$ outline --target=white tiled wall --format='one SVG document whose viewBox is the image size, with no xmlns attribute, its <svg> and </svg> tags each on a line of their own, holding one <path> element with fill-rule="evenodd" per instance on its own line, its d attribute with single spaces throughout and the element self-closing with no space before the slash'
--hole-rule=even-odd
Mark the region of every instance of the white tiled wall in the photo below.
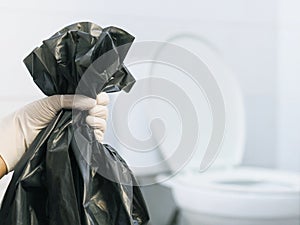
<svg viewBox="0 0 300 225">
<path fill-rule="evenodd" d="M 278 131 L 280 136 L 279 145 L 278 164 L 280 168 L 300 171 L 300 165 L 299 161 L 300 157 L 300 149 L 299 151 L 300 141 L 299 135 L 300 133 L 300 99 L 299 101 L 300 91 L 299 87 L 300 81 L 300 65 L 299 61 L 300 43 L 300 13 L 299 15 L 300 2 L 295 0 L 281 0 L 279 7 L 279 20 L 280 24 L 279 33 L 279 53 L 278 57 L 279 67 L 279 127 Z"/>
<path fill-rule="evenodd" d="M 93 21 L 104 26 L 109 25 L 117 25 L 124 28 L 136 36 L 136 41 L 147 40 L 164 40 L 181 33 L 190 33 L 198 35 L 210 41 L 215 47 L 219 49 L 225 60 L 233 70 L 241 85 L 246 103 L 247 118 L 248 122 L 246 152 L 244 162 L 248 164 L 254 164 L 275 167 L 277 133 L 276 132 L 276 113 L 277 105 L 276 98 L 277 76 L 276 65 L 277 61 L 276 52 L 277 35 L 276 30 L 276 1 L 270 0 L 259 1 L 235 0 L 221 1 L 217 0 L 207 1 L 195 1 L 191 0 L 183 1 L 157 1 L 121 1 L 117 2 L 103 1 L 49 1 L 41 2 L 36 0 L 20 1 L 22 2 L 3 0 L 0 4 L 2 27 L 2 34 L 0 38 L 0 47 L 2 51 L 0 55 L 1 71 L 0 96 L 8 99 L 12 96 L 24 96 L 28 99 L 42 96 L 33 83 L 23 64 L 22 60 L 31 50 L 59 28 L 76 21 L 86 20 Z M 1 111 L 5 110 L 1 106 Z"/>
</svg>

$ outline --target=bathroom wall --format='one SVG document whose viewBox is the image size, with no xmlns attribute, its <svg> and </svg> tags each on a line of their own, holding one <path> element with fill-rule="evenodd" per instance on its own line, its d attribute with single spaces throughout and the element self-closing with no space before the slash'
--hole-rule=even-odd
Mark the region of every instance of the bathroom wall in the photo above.
<svg viewBox="0 0 300 225">
<path fill-rule="evenodd" d="M 300 67 L 297 60 L 300 49 L 300 34 L 299 27 L 300 19 L 298 11 L 299 3 L 295 0 L 209 0 L 192 0 L 178 1 L 164 0 L 140 1 L 136 0 L 128 1 L 110 1 L 92 0 L 86 1 L 72 0 L 60 1 L 56 0 L 48 1 L 29 0 L 25 1 L 7 0 L 1 0 L 0 5 L 1 34 L 0 39 L 0 59 L 1 71 L 0 94 L 0 116 L 9 112 L 32 100 L 44 96 L 33 83 L 21 60 L 35 47 L 39 45 L 43 39 L 47 38 L 59 28 L 76 21 L 89 20 L 104 26 L 111 25 L 116 25 L 124 28 L 136 36 L 136 41 L 151 40 L 166 40 L 178 34 L 194 34 L 210 42 L 219 51 L 220 55 L 232 70 L 241 87 L 245 101 L 247 131 L 245 153 L 243 161 L 244 165 L 256 165 L 268 167 L 278 167 L 291 170 L 300 170 L 298 161 L 299 157 L 299 119 L 300 111 L 298 97 L 300 93 L 298 88 Z M 175 207 L 169 190 L 158 185 L 143 188 L 152 216 L 154 225 L 166 225 L 174 213 Z M 161 199 L 161 204 L 156 204 Z"/>
<path fill-rule="evenodd" d="M 279 126 L 278 133 L 279 138 L 278 147 L 278 166 L 283 169 L 300 171 L 300 165 L 299 161 L 300 157 L 300 140 L 299 136 L 300 132 L 300 122 L 299 118 L 300 112 L 300 100 L 299 102 L 300 91 L 299 87 L 300 81 L 300 65 L 299 61 L 300 43 L 300 16 L 299 12 L 300 2 L 295 0 L 280 0 L 278 7 L 279 24 L 278 53 L 278 66 L 279 70 L 278 83 L 279 96 L 278 115 L 278 122 Z"/>
<path fill-rule="evenodd" d="M 219 51 L 220 55 L 233 71 L 242 89 L 246 110 L 247 127 L 246 150 L 244 158 L 244 164 L 271 167 L 276 166 L 277 144 L 278 139 L 277 132 L 277 74 L 277 12 L 276 1 L 270 0 L 259 1 L 234 0 L 222 1 L 215 0 L 209 1 L 194 1 L 190 0 L 184 1 L 177 1 L 175 5 L 172 1 L 158 1 L 142 2 L 135 0 L 130 3 L 124 2 L 92 1 L 88 3 L 81 1 L 46 1 L 42 3 L 36 0 L 30 0 L 21 2 L 4 0 L 0 4 L 2 27 L 2 34 L 0 38 L 0 47 L 2 51 L 0 55 L 0 61 L 2 65 L 2 80 L 0 84 L 1 115 L 10 111 L 26 102 L 43 96 L 33 83 L 22 62 L 23 58 L 44 39 L 65 25 L 76 21 L 87 20 L 103 25 L 117 25 L 125 28 L 137 37 L 136 41 L 147 40 L 167 40 L 179 34 L 191 34 L 196 35 L 208 41 Z"/>
</svg>

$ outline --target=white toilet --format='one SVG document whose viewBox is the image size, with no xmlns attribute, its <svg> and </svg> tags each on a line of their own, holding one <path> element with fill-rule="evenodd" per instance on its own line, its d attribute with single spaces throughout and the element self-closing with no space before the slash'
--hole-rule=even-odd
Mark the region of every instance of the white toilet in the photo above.
<svg viewBox="0 0 300 225">
<path fill-rule="evenodd" d="M 236 81 L 226 66 L 205 43 L 190 40 L 189 37 L 178 40 L 174 44 L 182 44 L 197 53 L 202 60 L 212 71 L 223 95 L 226 109 L 226 132 L 220 153 L 214 162 L 208 170 L 200 173 L 200 165 L 206 145 L 210 138 L 211 126 L 211 114 L 207 107 L 207 100 L 194 93 L 190 85 L 187 90 L 192 92 L 192 100 L 196 100 L 197 106 L 200 110 L 199 124 L 202 130 L 199 146 L 200 151 L 195 154 L 190 162 L 175 176 L 171 177 L 165 173 L 166 167 L 157 167 L 155 162 L 168 157 L 170 149 L 174 149 L 174 140 L 178 140 L 178 130 L 174 125 L 174 120 L 167 121 L 171 117 L 167 108 L 163 109 L 163 104 L 154 106 L 155 101 L 144 105 L 140 111 L 134 111 L 134 107 L 126 102 L 126 106 L 131 106 L 129 121 L 125 123 L 130 125 L 136 136 L 142 139 L 146 137 L 145 128 L 153 118 L 163 118 L 170 141 L 165 138 L 165 142 L 158 146 L 159 151 L 150 151 L 140 152 L 133 150 L 128 150 L 127 136 L 121 141 L 112 128 L 113 124 L 109 124 L 106 136 L 106 141 L 114 146 L 126 160 L 142 183 L 149 184 L 159 183 L 171 189 L 177 206 L 180 210 L 180 225 L 300 225 L 300 175 L 286 172 L 262 168 L 253 168 L 241 166 L 245 145 L 245 114 L 241 91 Z M 170 68 L 163 68 L 155 64 L 155 68 L 151 68 L 151 73 L 155 74 L 166 75 L 165 79 L 170 79 L 172 73 L 172 81 L 180 86 L 184 85 L 187 79 L 175 70 L 171 71 Z M 140 97 L 141 93 L 134 93 L 144 89 L 137 88 L 138 82 L 129 94 L 124 94 L 124 99 Z M 123 118 L 126 107 L 121 104 L 122 109 L 113 111 L 117 114 L 110 116 L 111 120 Z M 136 75 L 142 74 L 146 66 L 142 65 L 140 69 L 137 65 L 136 72 L 133 67 L 128 68 Z M 160 131 L 152 127 L 152 134 L 155 140 Z M 173 165 L 168 164 L 167 166 L 174 174 L 178 167 L 172 169 Z M 162 109 L 167 116 L 155 114 Z M 111 106 L 116 102 L 112 97 Z M 116 129 L 120 128 L 118 123 Z M 159 209 L 159 198 L 157 205 Z M 162 129 L 158 125 L 157 129 Z"/>
<path fill-rule="evenodd" d="M 215 161 L 209 169 L 204 172 L 200 172 L 200 167 L 201 157 L 196 154 L 184 169 L 176 175 L 170 178 L 163 175 L 157 177 L 158 181 L 166 180 L 160 184 L 171 188 L 176 204 L 180 210 L 180 225 L 300 225 L 300 174 L 263 168 L 251 167 L 243 167 L 241 164 L 244 151 L 245 134 L 245 130 L 244 108 L 240 90 L 237 84 L 228 73 L 224 72 L 226 69 L 221 61 L 216 57 L 212 53 L 207 47 L 198 43 L 197 46 L 204 62 L 213 69 L 216 78 L 222 91 L 226 107 L 227 117 L 226 121 L 227 125 L 226 133 L 220 153 Z M 185 43 L 191 43 L 190 39 Z"/>
<path fill-rule="evenodd" d="M 196 154 L 184 169 L 176 175 L 170 178 L 163 175 L 157 177 L 158 182 L 164 180 L 161 184 L 170 188 L 177 206 L 180 210 L 180 225 L 300 225 L 300 174 L 280 171 L 273 169 L 260 168 L 254 167 L 245 167 L 241 165 L 244 148 L 244 143 L 245 130 L 242 105 L 238 96 L 240 95 L 239 90 L 232 82 L 229 86 L 230 90 L 223 87 L 224 96 L 228 101 L 228 123 L 226 135 L 220 153 L 215 161 L 208 170 L 204 172 L 200 172 L 200 166 L 201 158 Z"/>
<path fill-rule="evenodd" d="M 176 203 L 180 210 L 180 224 L 191 225 L 300 225 L 300 192 L 299 175 L 260 168 L 235 167 L 235 168 L 222 170 L 217 169 L 201 174 L 196 170 L 190 168 L 182 172 L 172 179 L 169 180 L 163 184 L 171 188 Z"/>
</svg>

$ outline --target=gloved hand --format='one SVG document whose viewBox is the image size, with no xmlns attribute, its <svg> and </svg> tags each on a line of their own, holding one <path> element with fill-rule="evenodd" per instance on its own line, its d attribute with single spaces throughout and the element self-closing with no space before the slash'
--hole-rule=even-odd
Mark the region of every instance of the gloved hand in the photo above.
<svg viewBox="0 0 300 225">
<path fill-rule="evenodd" d="M 8 172 L 12 170 L 41 130 L 47 126 L 61 109 L 68 109 L 75 108 L 81 110 L 89 110 L 89 115 L 86 119 L 87 123 L 94 128 L 96 139 L 100 142 L 102 142 L 106 127 L 107 109 L 107 105 L 109 101 L 108 95 L 105 93 L 100 93 L 96 100 L 84 96 L 76 95 L 57 95 L 45 98 L 32 103 L 4 118 L 0 122 L 0 154 L 6 165 Z"/>
<path fill-rule="evenodd" d="M 101 143 L 102 142 L 104 137 L 104 133 L 106 129 L 106 120 L 108 115 L 108 111 L 107 106 L 109 102 L 109 98 L 107 94 L 103 92 L 97 96 L 96 100 L 97 102 L 95 106 L 89 110 L 89 114 L 86 119 L 87 124 L 94 128 L 94 131 L 96 139 Z"/>
</svg>

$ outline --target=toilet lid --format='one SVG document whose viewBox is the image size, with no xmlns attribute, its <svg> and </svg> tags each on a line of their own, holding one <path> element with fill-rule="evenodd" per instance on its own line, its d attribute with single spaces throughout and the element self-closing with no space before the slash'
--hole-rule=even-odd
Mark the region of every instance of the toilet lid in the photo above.
<svg viewBox="0 0 300 225">
<path fill-rule="evenodd" d="M 240 164 L 244 153 L 245 127 L 245 116 L 242 95 L 239 85 L 233 73 L 222 57 L 220 51 L 211 43 L 200 36 L 190 34 L 180 33 L 168 39 L 167 42 L 180 46 L 198 56 L 203 63 L 207 66 L 214 78 L 222 93 L 225 107 L 225 118 L 226 126 L 222 144 L 219 153 L 210 167 L 231 167 Z M 195 152 L 190 161 L 186 163 L 186 167 L 200 168 L 200 165 L 204 159 L 208 144 L 212 134 L 213 120 L 212 113 L 206 98 L 203 93 L 199 92 L 193 95 L 193 86 L 192 85 L 185 89 L 186 93 L 191 92 L 190 98 L 194 104 L 197 111 L 199 128 L 199 137 Z M 161 146 L 161 151 L 164 156 L 170 155 L 170 149 L 173 149 L 171 145 L 163 144 Z M 185 84 L 185 76 L 177 79 L 171 80 L 179 85 Z M 164 74 L 157 65 L 153 65 L 152 71 L 160 74 Z M 171 129 L 167 132 L 175 133 L 179 131 L 176 129 Z M 168 166 L 172 169 L 172 165 Z"/>
<path fill-rule="evenodd" d="M 241 92 L 233 74 L 214 46 L 196 35 L 180 34 L 166 40 L 166 44 L 155 45 L 153 49 L 151 44 L 143 43 L 133 45 L 126 59 L 125 63 L 137 81 L 129 93 L 121 92 L 115 95 L 110 95 L 110 110 L 111 114 L 108 119 L 108 126 L 104 141 L 115 147 L 126 161 L 137 176 L 157 175 L 167 171 L 178 172 L 185 167 L 196 167 L 200 169 L 200 165 L 209 165 L 213 161 L 212 167 L 231 167 L 241 163 L 244 149 L 245 125 L 244 120 L 244 109 Z M 147 54 L 158 56 L 163 55 L 170 56 L 171 49 L 167 48 L 168 43 L 184 50 L 184 54 L 188 52 L 200 67 L 196 74 L 189 74 L 177 67 L 161 63 L 131 63 Z M 217 141 L 218 145 L 214 150 L 220 154 L 208 154 L 207 147 L 214 141 L 210 141 L 216 132 L 222 133 Z M 192 61 L 187 58 L 178 57 L 174 54 L 175 59 L 185 60 L 187 64 Z M 196 76 L 200 76 L 204 84 L 195 82 Z M 217 103 L 209 101 L 218 95 Z M 116 124 L 115 121 L 123 121 L 124 124 Z M 117 118 L 124 118 L 124 114 L 128 115 L 126 120 Z M 222 125 L 219 130 L 212 127 Z M 179 152 L 178 161 L 174 156 Z M 147 89 L 153 92 L 147 94 Z M 186 120 L 190 125 L 186 127 Z M 181 155 L 185 160 L 180 160 Z M 207 91 L 211 92 L 209 97 Z M 219 119 L 224 117 L 223 121 Z"/>
</svg>

